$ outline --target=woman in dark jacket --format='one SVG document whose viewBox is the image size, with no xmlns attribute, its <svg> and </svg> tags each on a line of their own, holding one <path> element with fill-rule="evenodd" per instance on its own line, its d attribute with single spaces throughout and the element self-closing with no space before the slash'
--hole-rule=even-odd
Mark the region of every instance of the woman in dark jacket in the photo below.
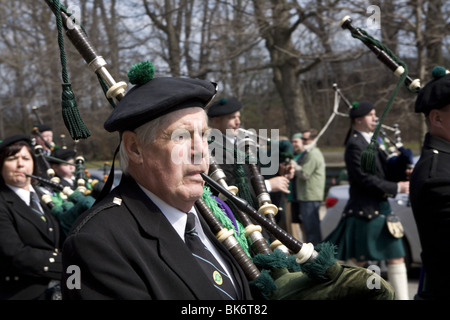
<svg viewBox="0 0 450 320">
<path fill-rule="evenodd" d="M 55 299 L 57 295 L 61 273 L 61 260 L 59 248 L 61 244 L 60 229 L 57 221 L 43 203 L 38 203 L 42 192 L 38 187 L 31 184 L 31 179 L 24 173 L 37 175 L 35 158 L 31 146 L 30 138 L 25 135 L 13 135 L 3 140 L 0 146 L 0 292 L 0 299 Z M 33 192 L 37 194 L 36 207 L 32 208 L 33 201 L 31 197 Z"/>
<path fill-rule="evenodd" d="M 394 288 L 398 300 L 408 299 L 407 272 L 404 260 L 405 253 L 401 238 L 395 237 L 390 233 L 386 223 L 386 217 L 392 213 L 387 197 L 395 197 L 398 192 L 409 193 L 409 181 L 393 182 L 386 179 L 386 169 L 387 160 L 383 152 L 376 152 L 376 174 L 365 173 L 361 166 L 361 154 L 368 147 L 377 119 L 373 104 L 364 100 L 350 110 L 350 117 L 352 121 L 352 127 L 346 140 L 345 160 L 350 186 L 350 196 L 345 208 L 340 222 L 337 227 L 328 237 L 325 241 L 330 241 L 338 246 L 338 258 L 345 261 L 350 261 L 358 265 L 363 265 L 369 260 L 387 260 L 388 268 L 388 280 Z"/>
</svg>

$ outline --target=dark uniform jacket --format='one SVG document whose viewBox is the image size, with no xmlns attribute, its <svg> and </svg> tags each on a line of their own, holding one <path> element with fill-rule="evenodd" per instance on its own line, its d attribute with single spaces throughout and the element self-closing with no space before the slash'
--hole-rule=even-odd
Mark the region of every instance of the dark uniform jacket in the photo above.
<svg viewBox="0 0 450 320">
<path fill-rule="evenodd" d="M 63 299 L 156 299 L 160 300 L 189 299 L 219 299 L 216 289 L 207 285 L 209 281 L 203 273 L 187 247 L 175 230 L 159 209 L 145 194 L 130 176 L 124 175 L 120 184 L 95 206 L 80 216 L 68 236 L 63 249 L 63 268 L 76 264 L 80 270 L 81 289 L 71 289 L 65 286 L 66 281 L 72 274 L 63 274 L 62 289 Z M 242 299 L 251 299 L 251 294 L 244 273 L 226 249 L 218 242 L 201 217 L 199 217 L 206 235 L 218 248 L 230 267 L 237 285 L 239 294 Z"/>
<path fill-rule="evenodd" d="M 0 187 L 0 299 L 39 299 L 44 298 L 50 280 L 60 280 L 62 267 L 61 262 L 60 248 L 61 242 L 59 224 L 46 207 L 41 203 L 47 219 L 47 224 L 30 207 L 5 184 L 1 182 Z"/>
<path fill-rule="evenodd" d="M 361 163 L 361 154 L 367 148 L 368 143 L 359 131 L 353 130 L 348 139 L 345 152 L 345 160 L 350 186 L 350 197 L 344 210 L 344 215 L 362 216 L 370 219 L 380 215 L 380 203 L 386 201 L 388 197 L 394 197 L 397 193 L 397 183 L 385 180 L 386 160 L 385 156 L 377 147 L 376 158 L 376 174 L 369 174 L 364 172 Z"/>
<path fill-rule="evenodd" d="M 450 278 L 448 274 L 448 260 L 450 256 L 450 142 L 434 136 L 428 133 L 425 138 L 420 158 L 415 167 L 411 176 L 410 187 L 410 199 L 420 238 L 422 250 L 422 261 L 426 273 L 424 298 L 450 298 Z"/>
<path fill-rule="evenodd" d="M 253 207 L 257 208 L 258 204 L 257 196 L 252 184 L 252 179 L 253 175 L 248 165 L 249 160 L 245 158 L 244 150 L 243 146 L 236 146 L 228 140 L 225 135 L 218 137 L 214 137 L 219 140 L 209 141 L 209 146 L 211 154 L 220 168 L 224 173 L 226 177 L 226 181 L 229 186 L 234 186 L 238 187 L 239 191 L 237 195 L 250 203 Z M 251 163 L 255 163 L 259 166 L 256 160 L 253 157 Z M 218 195 L 217 191 L 213 189 L 213 194 Z M 211 166 L 209 174 L 211 174 Z M 247 191 L 243 189 L 247 187 Z"/>
</svg>

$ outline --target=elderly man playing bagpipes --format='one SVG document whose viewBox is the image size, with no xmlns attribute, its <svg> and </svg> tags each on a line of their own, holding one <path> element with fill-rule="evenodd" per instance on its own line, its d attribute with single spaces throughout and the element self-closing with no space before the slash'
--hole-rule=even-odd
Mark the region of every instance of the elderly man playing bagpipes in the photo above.
<svg viewBox="0 0 450 320">
<path fill-rule="evenodd" d="M 185 78 L 156 78 L 146 77 L 148 62 L 134 66 L 129 76 L 131 82 L 136 84 L 119 103 L 105 122 L 105 130 L 120 133 L 120 164 L 124 173 L 121 183 L 78 219 L 68 236 L 63 249 L 63 268 L 76 264 L 81 269 L 81 281 L 79 289 L 64 285 L 62 289 L 64 299 L 189 299 L 228 300 L 261 298 L 274 299 L 337 299 L 342 298 L 393 299 L 393 289 L 379 277 L 361 268 L 346 267 L 336 264 L 332 247 L 318 252 L 310 245 L 300 243 L 269 221 L 267 227 L 284 241 L 294 241 L 289 245 L 294 253 L 290 258 L 282 251 L 261 255 L 263 259 L 250 256 L 235 228 L 227 229 L 222 225 L 224 210 L 229 211 L 222 201 L 222 210 L 205 186 L 204 180 L 215 187 L 219 187 L 207 175 L 209 164 L 207 133 L 208 129 L 205 109 L 216 93 L 216 86 L 208 81 Z M 193 228 L 195 236 L 209 250 L 200 253 L 190 240 Z M 253 215 L 256 211 L 241 201 L 239 210 Z M 375 276 L 379 286 L 375 289 L 366 283 Z M 70 282 L 70 274 L 65 274 L 62 283 Z M 229 200 L 233 197 L 224 190 L 219 190 Z M 265 272 L 258 270 L 253 259 L 259 260 L 258 264 Z M 205 260 L 210 261 L 211 269 L 204 265 Z M 297 259 L 306 268 L 303 272 Z M 238 220 L 231 214 L 234 224 Z M 222 217 L 215 215 L 221 210 Z"/>
</svg>

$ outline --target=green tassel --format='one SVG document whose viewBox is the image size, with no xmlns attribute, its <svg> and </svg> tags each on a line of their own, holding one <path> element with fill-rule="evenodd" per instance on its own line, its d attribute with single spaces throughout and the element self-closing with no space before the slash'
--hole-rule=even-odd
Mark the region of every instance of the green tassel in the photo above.
<svg viewBox="0 0 450 320">
<path fill-rule="evenodd" d="M 270 296 L 272 292 L 278 288 L 275 282 L 270 273 L 270 271 L 266 270 L 262 270 L 259 277 L 256 279 L 248 283 L 251 287 L 256 288 L 256 291 L 260 293 L 266 300 L 270 299 Z"/>
<path fill-rule="evenodd" d="M 328 242 L 324 242 L 319 244 L 315 246 L 315 249 L 318 253 L 317 257 L 313 261 L 302 264 L 302 271 L 306 274 L 311 278 L 317 280 L 329 280 L 326 274 L 327 270 L 337 261 L 335 257 L 336 250 L 336 246 Z"/>
<path fill-rule="evenodd" d="M 84 139 L 90 136 L 90 132 L 86 127 L 79 114 L 75 97 L 71 87 L 71 83 L 62 83 L 62 114 L 64 122 L 71 136 L 74 140 Z"/>
<path fill-rule="evenodd" d="M 370 174 L 375 174 L 376 172 L 376 157 L 375 152 L 376 144 L 371 141 L 371 142 L 367 148 L 362 152 L 361 157 L 361 166 L 363 170 L 363 172 Z"/>
<path fill-rule="evenodd" d="M 276 250 L 269 254 L 259 254 L 254 257 L 253 261 L 257 268 L 261 270 L 268 269 L 268 270 L 285 268 L 292 272 L 296 272 L 301 271 L 301 267 L 296 261 L 296 257 L 293 255 L 286 256 L 288 255 L 280 250 Z"/>
</svg>

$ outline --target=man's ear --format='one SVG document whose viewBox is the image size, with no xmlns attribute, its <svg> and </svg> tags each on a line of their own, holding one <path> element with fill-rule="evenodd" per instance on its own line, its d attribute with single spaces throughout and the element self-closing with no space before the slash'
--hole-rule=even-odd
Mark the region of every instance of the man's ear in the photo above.
<svg viewBox="0 0 450 320">
<path fill-rule="evenodd" d="M 122 135 L 122 142 L 127 154 L 128 154 L 129 160 L 137 164 L 139 164 L 143 162 L 142 150 L 141 145 L 135 133 L 131 131 L 124 131 Z"/>
<path fill-rule="evenodd" d="M 439 111 L 440 110 L 434 109 L 430 111 L 428 118 L 431 125 L 436 127 L 440 127 L 442 126 L 442 122 L 441 115 Z"/>
</svg>

